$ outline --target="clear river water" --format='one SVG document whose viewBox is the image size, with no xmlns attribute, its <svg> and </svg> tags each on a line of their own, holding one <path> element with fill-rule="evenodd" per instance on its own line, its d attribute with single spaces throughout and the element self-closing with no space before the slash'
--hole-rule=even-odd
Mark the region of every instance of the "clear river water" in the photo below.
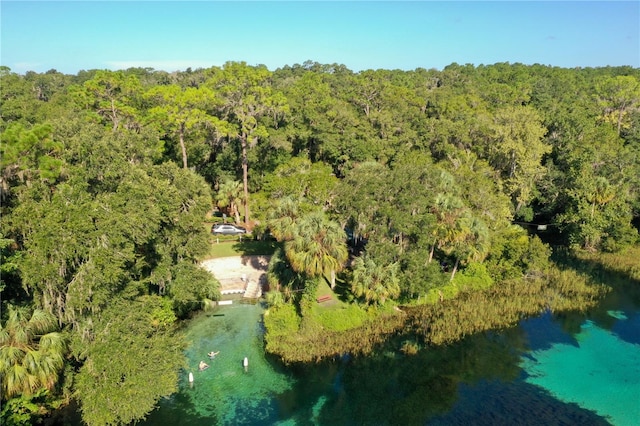
<svg viewBox="0 0 640 426">
<path fill-rule="evenodd" d="M 547 313 L 528 319 L 509 329 L 475 335 L 447 347 L 424 349 L 411 356 L 384 350 L 367 357 L 343 357 L 318 364 L 288 367 L 265 355 L 262 341 L 261 306 L 249 304 L 222 306 L 196 317 L 189 326 L 187 355 L 190 369 L 183 372 L 179 392 L 163 400 L 142 425 L 529 425 L 603 425 L 640 426 L 640 299 L 621 290 L 608 295 L 590 312 L 553 315 Z M 198 372 L 198 364 L 203 359 L 211 367 Z M 209 351 L 220 351 L 213 360 L 206 355 Z M 247 367 L 242 366 L 245 356 L 249 362 Z M 193 384 L 188 378 L 191 371 Z"/>
</svg>

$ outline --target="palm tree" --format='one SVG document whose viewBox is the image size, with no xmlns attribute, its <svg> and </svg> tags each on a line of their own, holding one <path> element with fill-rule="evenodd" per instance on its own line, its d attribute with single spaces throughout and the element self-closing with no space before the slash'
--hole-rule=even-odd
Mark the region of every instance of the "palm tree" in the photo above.
<svg viewBox="0 0 640 426">
<path fill-rule="evenodd" d="M 591 212 L 590 216 L 592 220 L 595 213 L 596 206 L 602 206 L 613 200 L 615 197 L 615 187 L 610 184 L 608 180 L 604 177 L 598 175 L 593 182 L 593 188 L 592 193 L 588 195 L 588 200 L 591 204 Z"/>
<path fill-rule="evenodd" d="M 227 180 L 220 184 L 218 191 L 215 196 L 215 199 L 219 208 L 228 208 L 231 215 L 234 216 L 236 223 L 240 222 L 239 206 L 243 199 L 243 187 L 240 181 Z"/>
<path fill-rule="evenodd" d="M 465 265 L 472 261 L 482 261 L 486 256 L 490 248 L 489 237 L 489 230 L 485 223 L 480 219 L 467 212 L 457 223 L 456 232 L 456 236 L 451 247 L 456 260 L 450 279 L 453 280 L 460 263 Z"/>
<path fill-rule="evenodd" d="M 277 248 L 271 257 L 267 270 L 267 279 L 270 287 L 276 291 L 285 290 L 285 299 L 289 299 L 287 296 L 293 291 L 303 287 L 304 277 L 298 272 L 293 270 L 290 265 L 282 248 Z"/>
<path fill-rule="evenodd" d="M 348 257 L 348 253 L 346 245 L 346 235 L 344 231 L 337 223 L 327 220 L 322 210 L 306 215 L 299 220 L 295 236 L 290 240 L 285 242 L 284 248 L 286 256 L 291 266 L 295 271 L 304 273 L 308 276 L 315 277 L 329 274 L 332 290 L 335 286 L 335 274 L 342 270 Z"/>
<path fill-rule="evenodd" d="M 456 238 L 456 223 L 464 211 L 463 201 L 459 198 L 448 194 L 439 193 L 437 194 L 433 205 L 430 210 L 437 220 L 432 230 L 433 239 L 427 264 L 432 261 L 435 249 L 437 247 L 446 249 Z"/>
<path fill-rule="evenodd" d="M 389 298 L 397 298 L 400 294 L 400 290 L 398 274 L 398 263 L 394 263 L 390 265 L 378 265 L 370 258 L 365 253 L 365 256 L 356 258 L 353 266 L 352 291 L 355 296 L 363 298 L 367 304 L 383 304 Z"/>
<path fill-rule="evenodd" d="M 289 196 L 281 199 L 277 202 L 274 209 L 270 211 L 267 218 L 268 222 L 268 226 L 273 236 L 280 242 L 294 239 L 297 227 L 296 224 L 300 216 L 299 208 L 300 204 L 294 197 Z"/>
<path fill-rule="evenodd" d="M 52 389 L 58 380 L 59 374 L 64 365 L 64 355 L 66 351 L 66 342 L 62 333 L 56 332 L 57 327 L 56 318 L 42 310 L 36 309 L 31 312 L 27 309 L 9 305 L 9 315 L 7 321 L 0 329 L 0 371 L 2 395 L 2 399 L 8 399 L 20 394 L 29 395 L 34 393 L 41 388 Z"/>
</svg>

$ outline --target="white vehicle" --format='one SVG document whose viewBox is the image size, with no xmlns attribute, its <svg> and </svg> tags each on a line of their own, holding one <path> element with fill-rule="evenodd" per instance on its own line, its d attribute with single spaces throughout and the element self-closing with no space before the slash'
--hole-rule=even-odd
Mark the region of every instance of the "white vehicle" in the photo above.
<svg viewBox="0 0 640 426">
<path fill-rule="evenodd" d="M 215 235 L 233 235 L 244 234 L 247 232 L 245 228 L 238 226 L 230 224 L 214 224 L 210 232 Z"/>
</svg>

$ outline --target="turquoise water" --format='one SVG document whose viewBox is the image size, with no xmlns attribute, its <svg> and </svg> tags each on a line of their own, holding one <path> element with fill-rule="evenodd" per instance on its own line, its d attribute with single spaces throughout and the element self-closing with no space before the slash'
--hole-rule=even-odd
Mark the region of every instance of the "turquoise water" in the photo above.
<svg viewBox="0 0 640 426">
<path fill-rule="evenodd" d="M 189 328 L 188 369 L 183 372 L 179 393 L 163 401 L 142 425 L 449 425 L 639 425 L 640 415 L 640 301 L 618 294 L 612 294 L 590 313 L 555 316 L 548 313 L 525 321 L 507 330 L 480 334 L 443 348 L 423 350 L 414 356 L 404 356 L 396 350 L 398 342 L 369 357 L 354 358 L 346 356 L 319 364 L 286 367 L 264 354 L 262 345 L 261 306 L 241 304 L 220 307 L 195 318 Z M 201 372 L 196 368 L 200 360 L 210 363 L 210 368 Z M 209 360 L 206 354 L 211 351 L 221 351 L 215 359 Z M 250 365 L 246 371 L 241 363 L 246 356 Z M 188 382 L 188 372 L 194 374 L 194 384 Z"/>
<path fill-rule="evenodd" d="M 263 352 L 261 319 L 262 309 L 259 305 L 237 304 L 218 308 L 214 311 L 204 313 L 192 321 L 187 337 L 190 344 L 186 352 L 189 368 L 182 373 L 179 394 L 163 401 L 160 408 L 148 420 L 149 424 L 175 424 L 168 421 L 186 424 L 183 412 L 188 413 L 189 424 L 272 424 L 277 421 L 278 409 L 272 395 L 282 393 L 291 388 L 293 379 L 281 366 L 268 360 Z M 207 363 L 210 367 L 199 372 L 199 361 Z M 209 359 L 208 352 L 219 352 L 214 359 Z M 249 366 L 244 368 L 243 361 L 246 356 Z M 189 373 L 193 374 L 193 383 L 189 383 Z"/>
<path fill-rule="evenodd" d="M 526 381 L 548 390 L 556 397 L 564 401 L 574 402 L 583 407 L 588 408 L 605 417 L 613 424 L 634 426 L 640 424 L 640 345 L 626 342 L 620 339 L 613 333 L 596 326 L 592 321 L 588 320 L 581 325 L 581 331 L 573 337 L 577 340 L 575 344 L 559 343 L 546 350 L 534 351 L 524 358 L 522 366 L 528 375 Z M 615 317 L 623 321 L 627 316 L 619 315 Z"/>
</svg>

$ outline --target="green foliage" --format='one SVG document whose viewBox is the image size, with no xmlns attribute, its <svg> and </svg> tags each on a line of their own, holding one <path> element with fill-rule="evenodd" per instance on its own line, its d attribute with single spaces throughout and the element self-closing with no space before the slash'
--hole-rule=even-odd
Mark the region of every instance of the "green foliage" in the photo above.
<svg viewBox="0 0 640 426">
<path fill-rule="evenodd" d="M 53 182 L 58 178 L 62 170 L 63 162 L 61 158 L 62 144 L 53 140 L 51 136 L 52 126 L 45 124 L 38 124 L 29 129 L 25 128 L 22 124 L 15 123 L 8 126 L 2 135 L 2 144 L 0 144 L 0 168 L 3 174 L 3 181 L 15 185 L 22 182 L 27 182 L 37 179 L 44 179 Z M 9 188 L 3 187 L 1 192 L 6 192 Z"/>
<path fill-rule="evenodd" d="M 313 163 L 308 159 L 294 157 L 286 163 L 278 167 L 272 174 L 265 177 L 263 190 L 272 198 L 280 199 L 286 197 L 291 197 L 294 199 L 302 200 L 316 207 L 324 207 L 331 201 L 331 193 L 338 183 L 338 179 L 334 176 L 330 167 L 322 163 Z"/>
<path fill-rule="evenodd" d="M 5 291 L 6 288 L 11 285 L 15 286 L 19 285 L 18 273 L 20 260 L 23 254 L 17 250 L 17 245 L 13 239 L 5 238 L 0 238 L 0 293 Z M 6 296 L 2 299 L 7 300 Z"/>
<path fill-rule="evenodd" d="M 171 300 L 163 297 L 150 295 L 152 296 L 142 296 L 138 299 L 144 304 L 150 306 L 149 318 L 151 325 L 160 329 L 170 328 L 177 320 L 171 301 Z"/>
<path fill-rule="evenodd" d="M 194 87 L 182 88 L 176 84 L 170 85 L 154 86 L 145 94 L 145 98 L 153 105 L 148 112 L 147 122 L 161 130 L 177 137 L 180 148 L 180 154 L 183 167 L 188 168 L 188 151 L 194 152 L 195 149 L 188 150 L 187 140 L 191 135 L 203 130 L 199 138 L 202 146 L 208 133 L 216 140 L 220 140 L 232 131 L 229 123 L 209 114 L 206 110 L 216 103 L 214 93 L 206 87 Z"/>
<path fill-rule="evenodd" d="M 103 191 L 93 195 L 85 185 L 60 184 L 52 195 L 41 198 L 44 187 L 33 186 L 25 192 L 21 205 L 16 209 L 12 218 L 14 225 L 22 233 L 27 254 L 21 264 L 23 283 L 27 288 L 35 289 L 41 298 L 40 303 L 62 320 L 75 322 L 104 308 L 112 299 L 124 293 L 127 297 L 136 296 L 143 281 L 155 286 L 162 292 L 171 279 L 171 267 L 183 260 L 193 261 L 207 251 L 208 237 L 201 224 L 202 218 L 211 205 L 208 190 L 202 179 L 187 170 L 180 169 L 174 165 L 158 165 L 149 169 L 133 168 L 118 179 L 116 192 Z"/>
<path fill-rule="evenodd" d="M 463 291 L 455 298 L 445 298 L 442 302 L 411 308 L 408 312 L 408 323 L 429 344 L 437 345 L 450 343 L 477 332 L 510 326 L 526 316 L 539 314 L 548 308 L 555 312 L 569 310 L 584 310 L 593 305 L 607 291 L 605 287 L 592 284 L 586 276 L 570 271 L 562 271 L 558 269 L 552 269 L 547 276 L 526 280 L 511 280 L 502 282 L 482 291 Z"/>
<path fill-rule="evenodd" d="M 297 333 L 299 329 L 301 320 L 293 304 L 283 304 L 283 305 L 271 308 L 265 313 L 264 318 L 265 327 L 267 331 L 265 337 L 268 346 L 270 342 L 276 342 L 278 337 L 290 335 Z"/>
<path fill-rule="evenodd" d="M 305 282 L 304 276 L 292 269 L 288 262 L 284 250 L 281 248 L 277 248 L 270 260 L 267 271 L 267 277 L 270 288 L 277 289 L 281 289 L 287 293 L 287 287 L 289 291 L 298 289 L 303 287 Z M 290 299 L 286 295 L 285 299 Z"/>
<path fill-rule="evenodd" d="M 157 321 L 157 303 L 149 298 L 133 301 L 115 301 L 96 318 L 90 341 L 75 341 L 75 351 L 85 360 L 76 379 L 77 396 L 81 406 L 83 421 L 90 425 L 110 425 L 127 424 L 143 418 L 153 409 L 160 398 L 171 394 L 177 390 L 178 372 L 185 362 L 182 353 L 184 345 L 182 337 L 174 332 L 171 325 L 165 326 Z"/>
<path fill-rule="evenodd" d="M 274 238 L 280 242 L 292 240 L 297 232 L 297 224 L 304 212 L 302 211 L 302 200 L 292 196 L 288 196 L 278 200 L 272 208 L 268 210 L 267 219 L 267 226 Z"/>
<path fill-rule="evenodd" d="M 403 354 L 408 355 L 416 355 L 418 352 L 420 348 L 419 344 L 414 341 L 405 340 L 402 344 L 400 350 Z"/>
<path fill-rule="evenodd" d="M 26 308 L 9 305 L 7 319 L 0 329 L 0 377 L 2 377 L 2 399 L 7 400 L 15 396 L 22 395 L 26 397 L 37 394 L 41 389 L 52 390 L 58 381 L 59 375 L 64 366 L 64 360 L 67 350 L 67 343 L 65 335 L 59 332 L 55 317 L 41 310 L 36 309 L 32 311 Z"/>
<path fill-rule="evenodd" d="M 181 318 L 191 311 L 200 309 L 205 299 L 215 300 L 219 299 L 220 295 L 219 289 L 220 285 L 212 274 L 195 264 L 189 262 L 183 261 L 174 266 L 172 270 L 172 278 L 167 290 L 169 295 L 174 303 L 176 311 Z"/>
<path fill-rule="evenodd" d="M 490 166 L 486 160 L 479 159 L 476 155 L 470 152 L 459 152 L 449 156 L 450 165 L 444 164 L 450 172 L 454 181 L 459 188 L 460 195 L 475 216 L 483 220 L 492 231 L 508 226 L 513 218 L 513 208 L 509 196 L 503 192 L 503 185 L 499 176 L 499 172 Z M 528 205 L 517 210 L 519 216 L 525 215 L 527 211 L 534 212 Z M 445 195 L 451 190 L 447 187 Z"/>
<path fill-rule="evenodd" d="M 203 222 L 212 205 L 211 188 L 215 188 L 221 207 L 263 236 L 268 228 L 285 248 L 275 253 L 268 274 L 273 294 L 273 312 L 288 311 L 282 334 L 267 339 L 268 350 L 289 362 L 314 360 L 344 352 L 365 353 L 405 325 L 402 313 L 372 309 L 367 318 L 353 306 L 340 317 L 342 302 L 319 307 L 314 298 L 324 278 L 331 279 L 347 262 L 344 229 L 350 230 L 352 255 L 374 263 L 344 272 L 344 297 L 353 283 L 372 304 L 400 296 L 408 305 L 432 303 L 430 314 L 411 314 L 427 342 L 449 342 L 465 334 L 511 323 L 548 303 L 555 309 L 586 306 L 595 296 L 579 276 L 549 269 L 549 247 L 511 223 L 515 216 L 520 221 L 551 224 L 544 237 L 561 244 L 614 253 L 603 257 L 635 277 L 640 209 L 639 70 L 629 67 L 567 69 L 506 63 L 480 66 L 453 64 L 442 70 L 371 70 L 354 73 L 343 66 L 312 63 L 271 72 L 265 67 L 230 61 L 225 66 L 171 74 L 140 69 L 121 71 L 86 70 L 73 77 L 56 72 L 17 74 L 0 66 L 0 94 L 2 237 L 2 296 L 47 311 L 74 336 L 76 351 L 66 364 L 80 367 L 77 393 L 89 424 L 128 423 L 143 416 L 162 393 L 171 392 L 179 350 L 172 347 L 170 324 L 216 294 L 216 282 L 194 265 L 207 254 L 272 252 L 277 244 L 251 245 L 247 242 L 215 245 Z M 150 353 L 161 365 L 145 367 L 161 384 L 155 391 L 143 386 L 143 353 Z M 34 409 L 26 399 L 15 404 L 16 422 L 25 421 Z M 154 329 L 144 348 L 141 336 Z M 105 334 L 110 320 L 116 335 Z M 114 308 L 127 313 L 118 321 Z M 157 352 L 168 347 L 169 359 Z M 75 383 L 69 378 L 65 392 Z"/>
<path fill-rule="evenodd" d="M 285 304 L 285 300 L 284 296 L 281 291 L 275 290 L 270 290 L 265 295 L 265 300 L 268 307 L 278 308 Z"/>
<path fill-rule="evenodd" d="M 140 82 L 136 76 L 119 71 L 97 70 L 91 79 L 87 80 L 80 86 L 75 86 L 71 89 L 72 95 L 78 105 L 86 110 L 89 117 L 95 121 L 105 125 L 111 125 L 112 130 L 116 131 L 122 128 L 129 130 L 136 129 L 139 125 L 139 112 L 137 105 L 142 94 Z"/>
<path fill-rule="evenodd" d="M 229 212 L 235 219 L 236 223 L 240 223 L 240 206 L 243 201 L 242 184 L 241 182 L 230 180 L 226 180 L 220 184 L 217 192 L 214 197 L 217 207 L 226 212 Z"/>
<path fill-rule="evenodd" d="M 295 307 L 287 304 L 277 310 L 286 309 L 285 318 L 278 317 L 274 320 L 270 319 L 271 311 L 265 317 L 266 332 L 265 337 L 267 351 L 277 355 L 286 363 L 301 362 L 314 362 L 348 353 L 356 355 L 369 353 L 401 329 L 403 322 L 403 317 L 401 313 L 382 308 L 367 312 L 368 319 L 354 328 L 346 328 L 358 324 L 364 313 L 356 307 L 349 307 L 348 319 L 337 319 L 345 313 L 326 314 L 323 320 L 337 329 L 342 331 L 331 331 L 324 328 L 312 314 L 301 318 L 297 315 Z"/>
<path fill-rule="evenodd" d="M 264 66 L 249 66 L 243 62 L 227 62 L 221 69 L 213 68 L 206 83 L 206 87 L 211 88 L 222 100 L 219 111 L 223 120 L 229 122 L 228 134 L 238 139 L 240 143 L 240 149 L 245 209 L 244 210 L 244 222 L 249 224 L 248 155 L 249 149 L 255 146 L 258 140 L 268 137 L 268 129 L 259 121 L 263 117 L 269 115 L 276 116 L 287 111 L 286 99 L 273 91 L 270 82 L 271 72 Z"/>
<path fill-rule="evenodd" d="M 496 169 L 500 170 L 505 180 L 505 188 L 513 200 L 516 212 L 523 206 L 528 204 L 533 198 L 536 183 L 542 178 L 544 170 L 541 163 L 542 157 L 551 152 L 551 147 L 543 139 L 546 130 L 542 125 L 540 116 L 534 108 L 521 106 L 502 109 L 495 114 L 495 125 L 486 154 L 489 161 Z"/>
<path fill-rule="evenodd" d="M 620 252 L 614 253 L 597 253 L 581 250 L 572 252 L 579 260 L 598 266 L 601 268 L 632 280 L 640 281 L 640 262 L 637 261 L 640 259 L 640 246 L 628 248 Z M 587 272 L 594 273 L 593 269 Z M 594 272 L 599 273 L 599 271 Z"/>
<path fill-rule="evenodd" d="M 491 287 L 494 283 L 494 281 L 489 274 L 485 264 L 476 262 L 472 262 L 459 273 L 456 276 L 454 280 L 455 285 L 461 289 L 468 290 L 483 290 Z"/>
<path fill-rule="evenodd" d="M 355 304 L 351 304 L 344 306 L 338 305 L 334 308 L 328 308 L 317 306 L 314 310 L 314 319 L 320 326 L 329 331 L 334 332 L 341 332 L 357 328 L 363 325 L 366 321 L 371 319 L 371 314 L 364 309 Z"/>
<path fill-rule="evenodd" d="M 619 75 L 614 77 L 611 76 L 602 78 L 597 84 L 596 89 L 599 96 L 599 101 L 603 109 L 603 117 L 604 121 L 612 123 L 616 128 L 618 135 L 620 135 L 621 131 L 630 125 L 629 112 L 640 103 L 640 79 L 633 76 L 627 76 Z"/>
<path fill-rule="evenodd" d="M 0 412 L 0 419 L 3 425 L 10 426 L 30 426 L 38 423 L 53 409 L 55 409 L 57 404 L 52 404 L 47 399 L 49 391 L 44 388 L 32 394 L 24 395 L 10 399 L 4 403 Z"/>
<path fill-rule="evenodd" d="M 512 225 L 496 233 L 487 261 L 487 269 L 493 278 L 497 281 L 507 280 L 521 277 L 525 275 L 538 275 L 548 267 L 550 252 L 550 248 L 541 241 L 537 236 L 529 237 L 524 229 L 516 225 Z"/>
<path fill-rule="evenodd" d="M 284 249 L 287 260 L 294 271 L 305 274 L 310 277 L 331 276 L 332 288 L 335 284 L 335 273 L 342 270 L 347 259 L 346 236 L 344 232 L 337 223 L 328 220 L 322 211 L 311 213 L 303 217 L 296 224 L 293 238 L 285 242 Z"/>
<path fill-rule="evenodd" d="M 300 275 L 312 278 L 323 276 L 330 276 L 332 288 L 335 284 L 335 274 L 341 271 L 347 259 L 346 235 L 337 223 L 329 220 L 320 209 L 304 215 L 299 211 L 300 204 L 290 196 L 281 200 L 274 211 L 270 214 L 269 226 L 276 238 L 280 241 L 284 241 L 284 258 L 277 252 L 272 259 L 268 274 L 271 284 L 278 286 L 282 279 L 290 284 L 296 281 L 301 282 L 295 275 Z"/>
<path fill-rule="evenodd" d="M 428 257 L 428 252 L 424 251 L 414 251 L 405 256 L 403 260 L 401 282 L 403 294 L 402 301 L 410 304 L 412 300 L 419 299 L 427 295 L 429 291 L 433 290 L 445 285 L 449 280 L 448 274 L 443 271 L 442 265 L 438 262 L 424 262 Z"/>
<path fill-rule="evenodd" d="M 363 299 L 366 304 L 383 304 L 388 300 L 395 299 L 400 295 L 399 276 L 399 264 L 395 263 L 388 265 L 378 264 L 366 255 L 362 257 L 357 257 L 353 263 L 353 273 L 351 283 L 351 290 L 356 297 Z"/>
</svg>

